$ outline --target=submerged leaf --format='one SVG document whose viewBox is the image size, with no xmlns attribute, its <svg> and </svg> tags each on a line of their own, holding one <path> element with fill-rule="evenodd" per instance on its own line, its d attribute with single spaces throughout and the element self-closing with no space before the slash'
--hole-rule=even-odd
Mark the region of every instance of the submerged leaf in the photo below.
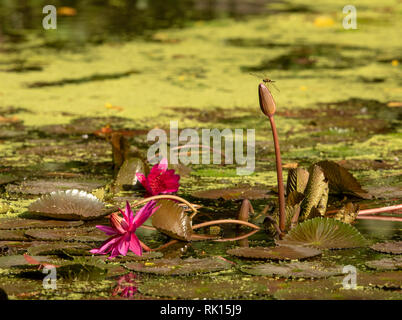
<svg viewBox="0 0 402 320">
<path fill-rule="evenodd" d="M 191 221 L 189 216 L 185 211 L 183 207 L 179 206 L 176 202 L 169 200 L 161 200 L 157 202 L 159 207 L 152 216 L 152 225 L 156 228 L 161 232 L 175 239 L 179 240 L 190 241 L 192 233 Z"/>
<path fill-rule="evenodd" d="M 187 275 L 203 273 L 215 272 L 225 270 L 231 268 L 231 264 L 223 260 L 215 258 L 208 258 L 198 259 L 190 258 L 183 260 L 178 258 L 176 259 L 163 259 L 155 260 L 151 262 L 136 262 L 126 263 L 125 266 L 129 269 L 138 272 L 149 273 L 163 275 Z"/>
<path fill-rule="evenodd" d="M 243 258 L 258 259 L 281 260 L 294 260 L 299 259 L 299 260 L 308 258 L 322 254 L 321 251 L 313 248 L 298 246 L 277 246 L 275 247 L 251 247 L 253 248 L 246 247 L 231 249 L 227 251 L 228 254 Z"/>
<path fill-rule="evenodd" d="M 390 242 L 377 243 L 370 247 L 372 249 L 376 251 L 393 254 L 402 254 L 402 241 L 388 241 Z"/>
<path fill-rule="evenodd" d="M 360 247 L 367 245 L 367 241 L 365 239 L 355 228 L 348 224 L 346 224 L 334 219 L 324 218 L 315 218 L 306 221 L 300 224 L 293 229 L 281 240 L 277 241 L 277 245 L 302 245 L 311 246 L 322 249 L 338 249 Z"/>
<path fill-rule="evenodd" d="M 288 173 L 286 192 L 287 195 L 295 191 L 299 193 L 303 194 L 307 185 L 309 178 L 309 172 L 306 170 L 302 168 L 297 168 L 295 169 L 290 169 Z"/>
<path fill-rule="evenodd" d="M 360 184 L 353 176 L 349 171 L 333 161 L 329 161 L 321 161 L 316 164 L 321 167 L 323 171 L 325 176 L 329 183 L 330 193 L 336 194 L 340 194 L 349 195 L 365 199 L 371 199 L 372 197 L 368 192 L 362 189 Z"/>
<path fill-rule="evenodd" d="M 317 216 L 317 212 L 311 209 L 315 208 L 318 210 L 319 214 L 323 216 L 326 210 L 327 203 L 328 199 L 328 183 L 325 178 L 324 174 L 320 167 L 314 164 L 309 171 L 309 179 L 305 191 L 305 197 L 301 204 L 301 208 L 300 217 L 302 220 L 312 218 Z"/>
<path fill-rule="evenodd" d="M 290 278 L 324 278 L 328 277 L 342 274 L 342 266 L 328 266 L 315 262 L 292 262 L 288 263 L 272 264 L 269 263 L 245 266 L 241 267 L 241 271 L 253 275 L 270 276 L 274 276 Z"/>
</svg>

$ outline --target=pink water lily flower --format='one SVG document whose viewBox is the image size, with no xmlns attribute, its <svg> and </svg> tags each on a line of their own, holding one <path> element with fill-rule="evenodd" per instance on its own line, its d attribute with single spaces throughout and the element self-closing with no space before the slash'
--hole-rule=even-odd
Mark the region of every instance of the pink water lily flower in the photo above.
<svg viewBox="0 0 402 320">
<path fill-rule="evenodd" d="M 129 202 L 126 203 L 126 207 L 124 213 L 120 208 L 119 210 L 123 216 L 123 218 L 116 213 L 111 214 L 110 219 L 111 227 L 107 226 L 97 225 L 96 227 L 112 237 L 105 241 L 100 248 L 90 250 L 91 253 L 96 254 L 106 254 L 110 252 L 109 260 L 119 255 L 126 256 L 129 249 L 136 255 L 141 256 L 142 254 L 142 248 L 139 240 L 135 233 L 136 229 L 142 225 L 158 208 L 155 201 L 150 201 L 143 207 L 135 215 L 131 209 Z"/>
<path fill-rule="evenodd" d="M 146 190 L 148 196 L 152 196 L 162 194 L 172 193 L 177 192 L 179 188 L 179 184 L 180 176 L 174 173 L 174 169 L 168 170 L 168 162 L 166 158 L 163 158 L 159 164 L 154 165 L 147 177 L 141 173 L 137 173 L 136 176 L 140 182 Z"/>
</svg>

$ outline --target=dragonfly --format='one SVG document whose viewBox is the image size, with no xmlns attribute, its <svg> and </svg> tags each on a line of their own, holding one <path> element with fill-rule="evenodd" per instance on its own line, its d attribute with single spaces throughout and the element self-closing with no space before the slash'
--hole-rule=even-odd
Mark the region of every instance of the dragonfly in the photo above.
<svg viewBox="0 0 402 320">
<path fill-rule="evenodd" d="M 266 86 L 267 85 L 270 89 L 272 87 L 279 92 L 281 91 L 279 89 L 275 84 L 276 81 L 275 81 L 267 77 L 266 75 L 262 74 L 250 73 L 250 75 L 252 75 L 262 80 Z"/>
</svg>

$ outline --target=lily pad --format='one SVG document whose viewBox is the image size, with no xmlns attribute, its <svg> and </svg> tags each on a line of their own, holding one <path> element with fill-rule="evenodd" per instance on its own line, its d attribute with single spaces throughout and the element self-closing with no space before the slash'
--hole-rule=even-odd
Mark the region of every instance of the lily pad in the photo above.
<svg viewBox="0 0 402 320">
<path fill-rule="evenodd" d="M 74 263 L 70 264 L 64 265 L 57 268 L 57 276 L 62 279 L 71 280 L 77 281 L 75 280 L 90 281 L 95 280 L 99 280 L 105 277 L 108 272 L 106 268 L 102 268 L 99 266 L 90 264 L 78 263 Z"/>
<path fill-rule="evenodd" d="M 43 285 L 42 281 L 28 279 L 26 278 L 21 279 L 17 278 L 11 278 L 6 279 L 2 279 L 0 284 L 9 297 L 14 296 L 18 298 L 30 298 L 34 297 L 39 296 L 43 289 Z M 43 273 L 43 277 L 45 276 Z"/>
<path fill-rule="evenodd" d="M 14 255 L 12 256 L 4 256 L 0 257 L 0 268 L 4 268 L 3 269 L 7 268 L 23 266 L 31 265 L 24 257 L 23 255 Z M 50 264 L 51 259 L 49 257 L 43 256 L 34 256 L 30 257 L 40 262 L 45 262 Z"/>
<path fill-rule="evenodd" d="M 33 242 L 10 241 L 0 241 L 0 255 L 15 255 L 25 253 L 29 247 L 33 245 Z"/>
<path fill-rule="evenodd" d="M 176 202 L 169 200 L 161 200 L 157 202 L 159 207 L 152 216 L 152 225 L 161 232 L 173 238 L 178 240 L 189 241 L 193 232 L 191 225 L 191 220 L 187 213 L 185 212 L 183 207 L 180 207 Z"/>
<path fill-rule="evenodd" d="M 348 224 L 346 224 L 334 219 L 324 218 L 315 218 L 306 221 L 298 225 L 287 234 L 282 240 L 276 241 L 278 245 L 303 245 L 315 247 L 321 249 L 338 249 L 362 247 L 367 245 L 367 241 L 355 228 Z"/>
<path fill-rule="evenodd" d="M 50 241 L 67 241 L 90 242 L 94 242 L 103 241 L 107 240 L 108 236 L 104 233 L 96 228 L 72 228 L 70 229 L 61 229 L 57 230 L 51 229 L 35 229 L 26 231 L 25 234 L 27 236 L 33 238 L 37 240 Z"/>
<path fill-rule="evenodd" d="M 92 255 L 89 251 L 93 248 L 89 245 L 78 243 L 43 243 L 43 244 L 32 246 L 28 249 L 28 255 L 58 255 L 62 254 L 73 255 Z"/>
<path fill-rule="evenodd" d="M 238 257 L 256 259 L 282 260 L 294 260 L 299 259 L 299 260 L 308 258 L 322 254 L 321 251 L 313 248 L 298 246 L 277 246 L 275 247 L 255 247 L 251 248 L 247 247 L 237 248 L 228 250 L 227 253 Z"/>
<path fill-rule="evenodd" d="M 193 197 L 205 199 L 212 199 L 235 200 L 239 200 L 250 199 L 248 200 L 264 199 L 269 197 L 270 190 L 266 189 L 247 187 L 239 187 L 237 188 L 214 189 L 203 191 L 199 191 L 192 194 Z"/>
<path fill-rule="evenodd" d="M 402 271 L 386 271 L 388 272 L 370 273 L 358 273 L 357 279 L 358 285 L 367 286 L 372 286 L 381 288 L 394 289 L 402 289 Z"/>
<path fill-rule="evenodd" d="M 0 240 L 8 240 L 19 241 L 30 240 L 24 235 L 24 231 L 20 230 L 0 230 Z"/>
<path fill-rule="evenodd" d="M 290 169 L 288 172 L 287 184 L 286 189 L 286 194 L 288 195 L 294 191 L 303 194 L 307 185 L 309 178 L 309 172 L 306 170 L 302 168 L 297 168 L 293 169 Z"/>
<path fill-rule="evenodd" d="M 6 191 L 10 193 L 24 194 L 31 195 L 42 195 L 50 193 L 56 191 L 64 191 L 72 189 L 76 189 L 83 190 L 87 192 L 90 192 L 95 189 L 102 187 L 106 183 L 99 181 L 89 182 L 77 181 L 65 180 L 62 179 L 58 180 L 36 180 L 24 181 L 19 184 L 10 184 L 6 186 Z"/>
<path fill-rule="evenodd" d="M 68 220 L 93 220 L 104 216 L 114 211 L 114 208 L 105 209 L 105 205 L 94 196 L 83 191 L 75 190 L 60 191 L 53 192 L 40 198 L 40 199 L 33 203 L 29 207 L 29 211 L 38 215 L 52 218 Z"/>
<path fill-rule="evenodd" d="M 226 279 L 214 278 L 196 277 L 198 278 L 170 279 L 150 279 L 140 285 L 138 289 L 142 294 L 159 297 L 165 297 L 173 299 L 228 299 L 249 298 L 254 295 L 266 295 L 269 293 L 268 286 L 263 284 L 263 283 L 251 281 L 243 281 L 236 279 Z"/>
<path fill-rule="evenodd" d="M 274 277 L 297 278 L 324 278 L 328 277 L 342 274 L 342 266 L 329 266 L 322 265 L 316 262 L 291 262 L 289 263 L 271 264 L 269 263 L 253 265 L 243 266 L 241 267 L 241 271 L 251 275 L 266 276 Z"/>
<path fill-rule="evenodd" d="M 150 251 L 152 252 L 145 252 L 140 256 L 138 256 L 131 252 L 128 252 L 126 256 L 118 256 L 117 259 L 118 262 L 122 262 L 139 261 L 143 261 L 147 260 L 158 259 L 163 257 L 163 253 L 155 251 Z"/>
<path fill-rule="evenodd" d="M 309 171 L 309 178 L 304 194 L 305 196 L 301 204 L 300 219 L 307 219 L 312 218 L 316 216 L 314 208 L 318 209 L 319 215 L 323 216 L 326 210 L 327 203 L 328 199 L 328 183 L 325 177 L 323 172 L 319 166 L 313 165 Z"/>
<path fill-rule="evenodd" d="M 402 269 L 402 257 L 398 256 L 397 257 L 380 259 L 380 260 L 367 261 L 365 264 L 370 268 L 380 270 L 398 270 Z"/>
<path fill-rule="evenodd" d="M 229 269 L 231 268 L 231 264 L 223 260 L 215 258 L 206 258 L 198 259 L 190 258 L 182 260 L 183 259 L 163 259 L 157 260 L 150 262 L 136 262 L 126 263 L 125 266 L 129 269 L 137 272 L 157 274 L 164 275 L 188 275 L 206 273 L 215 272 Z"/>
<path fill-rule="evenodd" d="M 305 286 L 296 288 L 289 288 L 278 290 L 274 295 L 275 298 L 281 300 L 398 300 L 402 299 L 402 294 L 398 292 L 393 292 L 376 289 L 343 289 L 333 290 L 325 288 L 316 288 L 309 283 L 305 283 Z"/>
<path fill-rule="evenodd" d="M 329 181 L 329 185 L 330 193 L 339 194 L 349 195 L 365 199 L 371 199 L 372 197 L 367 191 L 363 190 L 360 184 L 353 176 L 349 171 L 338 164 L 332 161 L 326 161 L 328 160 L 318 162 L 317 165 L 321 167 L 327 180 Z"/>
<path fill-rule="evenodd" d="M 25 219 L 13 218 L 0 219 L 0 229 L 22 229 L 45 228 L 61 228 L 76 227 L 81 225 L 84 223 L 81 221 L 68 221 L 46 220 Z"/>
<path fill-rule="evenodd" d="M 123 162 L 123 164 L 120 168 L 116 178 L 115 185 L 115 191 L 131 190 L 137 186 L 140 185 L 136 176 L 136 173 L 145 173 L 146 171 L 144 163 L 141 159 L 137 158 L 129 158 Z"/>
<path fill-rule="evenodd" d="M 377 243 L 370 247 L 373 250 L 385 253 L 396 254 L 402 254 L 402 241 L 391 241 L 387 242 Z"/>
</svg>

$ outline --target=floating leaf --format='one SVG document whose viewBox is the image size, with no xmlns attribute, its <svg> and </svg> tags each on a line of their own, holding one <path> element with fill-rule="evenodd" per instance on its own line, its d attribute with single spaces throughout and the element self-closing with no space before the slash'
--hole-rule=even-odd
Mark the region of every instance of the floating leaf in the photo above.
<svg viewBox="0 0 402 320">
<path fill-rule="evenodd" d="M 30 246 L 35 245 L 35 243 L 31 242 L 11 241 L 0 241 L 0 255 L 15 255 L 25 253 Z"/>
<path fill-rule="evenodd" d="M 161 200 L 157 202 L 159 207 L 152 216 L 152 225 L 160 231 L 175 239 L 186 241 L 190 241 L 192 233 L 191 221 L 187 213 L 185 212 L 183 207 L 179 206 L 176 202 L 169 200 Z"/>
<path fill-rule="evenodd" d="M 276 241 L 278 245 L 303 245 L 315 247 L 321 249 L 338 249 L 360 247 L 367 245 L 367 241 L 365 239 L 355 228 L 348 224 L 346 224 L 334 219 L 324 218 L 315 218 L 306 221 L 298 225 L 285 236 L 283 240 Z"/>
<path fill-rule="evenodd" d="M 145 168 L 144 162 L 138 158 L 129 158 L 123 162 L 123 164 L 120 168 L 116 178 L 115 185 L 116 186 L 115 191 L 130 190 L 136 187 L 139 183 L 135 173 L 143 173 L 147 171 Z"/>
<path fill-rule="evenodd" d="M 0 229 L 22 229 L 45 228 L 61 228 L 76 227 L 81 225 L 84 223 L 81 221 L 68 221 L 46 220 L 24 219 L 12 218 L 6 219 L 0 219 Z"/>
<path fill-rule="evenodd" d="M 262 283 L 253 281 L 243 281 L 235 279 L 229 279 L 209 278 L 201 277 L 203 278 L 163 279 L 150 279 L 140 285 L 138 289 L 142 294 L 160 297 L 165 297 L 173 299 L 227 299 L 250 298 L 250 296 L 257 294 L 260 295 L 266 295 L 270 293 L 268 286 Z"/>
<path fill-rule="evenodd" d="M 60 278 L 70 280 L 80 280 L 84 281 L 99 280 L 105 277 L 107 273 L 107 269 L 99 267 L 101 266 L 91 264 L 83 263 L 73 263 L 71 264 L 64 265 L 57 268 L 57 277 Z"/>
<path fill-rule="evenodd" d="M 103 203 L 94 196 L 83 191 L 76 190 L 59 191 L 53 192 L 44 196 L 29 206 L 29 211 L 38 215 L 53 218 L 69 220 L 90 220 L 102 217 L 113 211 L 113 209 L 106 209 Z"/>
<path fill-rule="evenodd" d="M 336 194 L 340 194 L 349 195 L 365 199 L 371 199 L 372 197 L 368 192 L 362 189 L 360 184 L 353 176 L 349 171 L 338 164 L 332 161 L 326 161 L 328 160 L 318 162 L 317 165 L 321 167 L 327 180 L 328 180 L 329 184 L 330 193 Z"/>
<path fill-rule="evenodd" d="M 106 183 L 101 181 L 87 182 L 79 181 L 63 180 L 60 179 L 56 180 L 32 180 L 24 181 L 19 184 L 10 184 L 6 186 L 7 192 L 12 193 L 17 193 L 33 195 L 42 195 L 50 193 L 55 190 L 60 191 L 64 191 L 73 189 L 77 189 L 85 191 L 90 192 L 95 189 L 102 187 Z"/>
<path fill-rule="evenodd" d="M 31 264 L 25 259 L 26 258 L 22 255 L 14 255 L 12 256 L 4 256 L 0 257 L 0 268 L 9 268 L 13 267 L 26 266 Z M 50 259 L 49 257 L 41 256 L 33 256 L 29 258 L 32 258 L 40 262 L 51 264 Z"/>
<path fill-rule="evenodd" d="M 27 236 L 38 240 L 51 241 L 68 241 L 89 242 L 93 242 L 104 241 L 109 237 L 105 233 L 95 228 L 72 228 L 70 229 L 61 229 L 57 230 L 43 229 L 35 229 L 26 231 L 25 234 Z"/>
<path fill-rule="evenodd" d="M 187 275 L 203 273 L 215 272 L 225 270 L 231 268 L 231 264 L 223 260 L 215 258 L 208 258 L 198 259 L 190 258 L 182 260 L 183 259 L 163 259 L 157 260 L 150 262 L 136 262 L 126 263 L 125 266 L 129 269 L 137 272 L 157 274 L 164 275 Z"/>
<path fill-rule="evenodd" d="M 252 248 L 246 247 L 231 249 L 227 251 L 228 254 L 244 258 L 258 259 L 281 260 L 287 260 L 304 259 L 319 255 L 321 254 L 321 251 L 313 248 L 298 246 L 277 246 L 275 247 L 254 247 Z"/>
<path fill-rule="evenodd" d="M 141 261 L 142 261 L 154 259 L 158 259 L 162 257 L 163 257 L 163 253 L 155 251 L 150 251 L 152 252 L 145 252 L 140 256 L 133 254 L 135 253 L 129 252 L 128 252 L 126 256 L 120 256 L 116 257 L 116 260 L 119 262 Z"/>
<path fill-rule="evenodd" d="M 302 168 L 298 168 L 294 169 L 290 169 L 288 172 L 287 184 L 286 189 L 286 194 L 288 195 L 294 191 L 303 194 L 307 185 L 309 178 L 309 172 L 306 170 Z"/>
<path fill-rule="evenodd" d="M 28 255 L 58 255 L 62 254 L 73 255 L 92 255 L 89 251 L 92 247 L 85 244 L 77 243 L 44 243 L 39 245 L 31 246 L 28 250 Z"/>
<path fill-rule="evenodd" d="M 292 287 L 279 290 L 274 294 L 274 298 L 281 300 L 398 300 L 402 299 L 402 294 L 398 292 L 393 292 L 376 289 L 335 289 L 324 287 L 315 288 L 313 280 L 308 282 L 304 282 L 299 286 L 293 289 Z"/>
<path fill-rule="evenodd" d="M 402 269 L 402 257 L 398 256 L 394 258 L 386 258 L 378 260 L 368 261 L 365 264 L 370 268 L 380 270 L 397 270 Z"/>
<path fill-rule="evenodd" d="M 309 179 L 305 191 L 305 197 L 301 204 L 301 208 L 300 217 L 302 220 L 312 218 L 317 215 L 314 209 L 312 213 L 312 208 L 316 208 L 319 211 L 320 215 L 324 215 L 326 209 L 328 197 L 328 183 L 325 178 L 324 174 L 320 167 L 314 164 L 309 171 Z"/>
<path fill-rule="evenodd" d="M 388 241 L 390 242 L 377 243 L 370 247 L 372 249 L 376 251 L 393 254 L 402 254 L 402 241 Z"/>
<path fill-rule="evenodd" d="M 292 262 L 288 263 L 273 264 L 267 263 L 241 267 L 241 271 L 251 275 L 268 276 L 274 276 L 290 278 L 323 278 L 342 274 L 342 266 L 328 266 L 315 262 Z"/>
<path fill-rule="evenodd" d="M 358 284 L 365 286 L 372 286 L 381 288 L 394 289 L 402 289 L 402 271 L 387 271 L 389 272 L 371 273 L 358 273 Z"/>
<path fill-rule="evenodd" d="M 357 218 L 359 211 L 359 205 L 354 205 L 353 203 L 349 202 L 338 211 L 337 211 L 335 215 L 331 215 L 327 217 L 333 218 L 342 222 L 350 224 L 351 223 Z"/>
<path fill-rule="evenodd" d="M 251 200 L 268 198 L 271 195 L 267 194 L 271 191 L 258 188 L 246 187 L 240 187 L 236 188 L 212 189 L 212 190 L 200 191 L 193 193 L 192 196 L 197 198 L 210 199 L 236 200 L 242 200 L 247 199 Z"/>
<path fill-rule="evenodd" d="M 30 240 L 24 235 L 24 231 L 20 230 L 0 230 L 0 240 L 4 240 L 19 241 Z"/>
</svg>

